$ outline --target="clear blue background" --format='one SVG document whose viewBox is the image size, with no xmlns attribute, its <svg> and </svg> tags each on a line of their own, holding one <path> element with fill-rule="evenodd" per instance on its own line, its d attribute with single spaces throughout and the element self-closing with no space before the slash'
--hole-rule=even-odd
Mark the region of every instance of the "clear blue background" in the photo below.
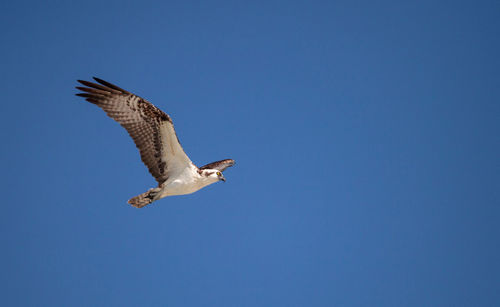
<svg viewBox="0 0 500 307">
<path fill-rule="evenodd" d="M 500 88 L 500 5 L 498 1 L 244 1 L 111 2 L 3 1 L 0 6 L 2 123 L 0 296 L 3 306 L 500 306 L 499 158 Z M 215 184 L 192 195 L 167 198 L 139 211 L 125 202 L 156 184 L 140 160 L 137 150 L 125 131 L 96 107 L 75 96 L 76 79 L 87 79 L 100 77 L 148 99 L 172 116 L 184 149 L 197 165 L 232 157 L 238 164 L 225 172 L 228 182 Z"/>
</svg>

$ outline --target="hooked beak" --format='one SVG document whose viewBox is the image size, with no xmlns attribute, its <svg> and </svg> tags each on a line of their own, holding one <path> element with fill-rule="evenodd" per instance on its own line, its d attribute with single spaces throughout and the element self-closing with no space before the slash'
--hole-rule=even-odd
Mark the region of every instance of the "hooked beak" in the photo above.
<svg viewBox="0 0 500 307">
<path fill-rule="evenodd" d="M 226 182 L 226 180 L 222 175 L 219 179 L 223 181 L 224 182 Z"/>
</svg>

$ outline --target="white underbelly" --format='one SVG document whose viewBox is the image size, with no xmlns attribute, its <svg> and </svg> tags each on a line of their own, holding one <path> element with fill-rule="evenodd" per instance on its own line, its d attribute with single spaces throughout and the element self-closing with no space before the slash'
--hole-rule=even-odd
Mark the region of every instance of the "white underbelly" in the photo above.
<svg viewBox="0 0 500 307">
<path fill-rule="evenodd" d="M 174 177 L 175 179 L 169 182 L 168 180 L 164 184 L 163 190 L 160 193 L 160 198 L 176 195 L 182 195 L 194 193 L 204 187 L 217 181 L 217 178 L 203 178 L 197 173 L 197 169 L 193 168 L 185 168 L 181 173 Z"/>
<path fill-rule="evenodd" d="M 180 195 L 190 194 L 195 192 L 199 190 L 201 187 L 197 184 L 195 182 L 191 182 L 187 183 L 180 180 L 176 180 L 166 185 L 162 192 L 162 198 L 167 196 Z"/>
</svg>

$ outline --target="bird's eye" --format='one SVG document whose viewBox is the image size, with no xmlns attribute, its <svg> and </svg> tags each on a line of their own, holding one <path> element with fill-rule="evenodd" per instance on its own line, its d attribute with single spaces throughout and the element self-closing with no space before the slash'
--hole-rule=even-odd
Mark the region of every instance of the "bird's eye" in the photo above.
<svg viewBox="0 0 500 307">
<path fill-rule="evenodd" d="M 221 172 L 217 172 L 217 175 L 220 176 L 221 176 Z"/>
</svg>

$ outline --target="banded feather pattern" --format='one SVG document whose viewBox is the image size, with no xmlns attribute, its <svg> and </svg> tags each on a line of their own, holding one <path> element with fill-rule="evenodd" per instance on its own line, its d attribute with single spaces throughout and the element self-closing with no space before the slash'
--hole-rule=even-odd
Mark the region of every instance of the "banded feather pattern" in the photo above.
<svg viewBox="0 0 500 307">
<path fill-rule="evenodd" d="M 85 93 L 78 93 L 77 96 L 83 97 L 88 101 L 100 107 L 112 118 L 125 128 L 133 140 L 140 153 L 143 163 L 147 166 L 149 171 L 159 184 L 163 183 L 168 179 L 170 171 L 167 166 L 171 160 L 189 164 L 191 162 L 183 150 L 176 135 L 171 118 L 165 113 L 146 100 L 104 80 L 94 77 L 96 83 L 80 80 L 77 81 L 87 87 L 75 87 Z"/>
</svg>

